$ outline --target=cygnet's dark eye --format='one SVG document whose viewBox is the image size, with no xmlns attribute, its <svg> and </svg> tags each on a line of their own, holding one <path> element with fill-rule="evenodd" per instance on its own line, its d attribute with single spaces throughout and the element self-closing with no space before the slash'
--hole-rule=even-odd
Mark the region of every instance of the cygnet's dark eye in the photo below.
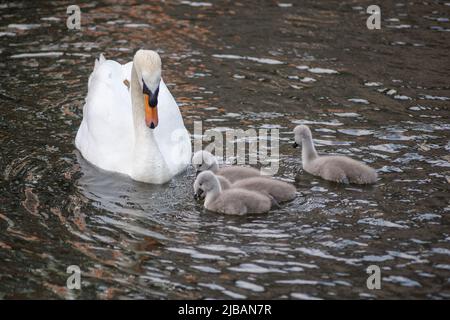
<svg viewBox="0 0 450 320">
<path fill-rule="evenodd" d="M 199 168 L 202 167 L 202 164 L 199 164 L 198 166 Z"/>
</svg>

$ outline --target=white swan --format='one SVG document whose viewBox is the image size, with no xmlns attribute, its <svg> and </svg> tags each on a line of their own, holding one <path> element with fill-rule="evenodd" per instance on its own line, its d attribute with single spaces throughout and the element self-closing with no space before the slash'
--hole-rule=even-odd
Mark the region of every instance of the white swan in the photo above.
<svg viewBox="0 0 450 320">
<path fill-rule="evenodd" d="M 76 146 L 87 161 L 104 170 L 117 172 L 128 175 L 135 180 L 148 183 L 159 184 L 165 183 L 188 166 L 191 158 L 191 146 L 190 137 L 185 127 L 178 106 L 161 77 L 161 61 L 157 52 L 149 50 L 138 50 L 135 55 L 133 61 L 123 65 L 111 60 L 107 60 L 101 55 L 95 64 L 94 70 L 88 80 L 88 93 L 83 110 L 83 119 L 77 134 L 75 141 Z"/>
<path fill-rule="evenodd" d="M 293 146 L 295 148 L 301 144 L 302 146 L 302 166 L 305 171 L 313 175 L 319 176 L 326 180 L 347 184 L 351 183 L 358 184 L 372 184 L 376 183 L 378 176 L 376 171 L 372 168 L 361 162 L 345 156 L 319 156 L 316 151 L 314 145 L 311 132 L 308 126 L 304 125 L 299 125 L 294 128 L 294 136 L 295 142 Z"/>
</svg>

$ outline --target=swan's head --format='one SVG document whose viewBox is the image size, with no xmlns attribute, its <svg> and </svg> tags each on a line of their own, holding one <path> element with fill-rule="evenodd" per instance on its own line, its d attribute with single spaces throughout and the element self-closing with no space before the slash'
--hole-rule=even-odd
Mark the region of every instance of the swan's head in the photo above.
<svg viewBox="0 0 450 320">
<path fill-rule="evenodd" d="M 295 141 L 293 145 L 294 148 L 298 147 L 302 142 L 303 139 L 312 139 L 312 135 L 310 130 L 308 126 L 304 125 L 299 125 L 295 127 L 293 131 L 294 133 L 294 139 Z"/>
<path fill-rule="evenodd" d="M 207 193 L 212 191 L 215 190 L 220 190 L 220 183 L 218 179 L 212 171 L 207 170 L 202 172 L 201 172 L 197 177 L 194 183 L 194 197 L 197 199 L 203 198 Z"/>
<path fill-rule="evenodd" d="M 158 101 L 159 87 L 161 79 L 161 60 L 159 55 L 156 51 L 139 49 L 136 53 L 133 60 L 133 64 L 137 74 L 139 82 L 141 86 L 143 95 L 145 112 L 145 121 L 147 126 L 153 130 L 158 124 L 158 113 L 157 109 Z"/>
<path fill-rule="evenodd" d="M 218 166 L 216 158 L 209 152 L 207 151 L 202 150 L 200 151 L 195 152 L 192 158 L 192 164 L 194 168 L 196 171 L 196 175 L 203 171 L 209 170 L 213 171 L 213 172 L 217 170 L 217 166 Z"/>
</svg>

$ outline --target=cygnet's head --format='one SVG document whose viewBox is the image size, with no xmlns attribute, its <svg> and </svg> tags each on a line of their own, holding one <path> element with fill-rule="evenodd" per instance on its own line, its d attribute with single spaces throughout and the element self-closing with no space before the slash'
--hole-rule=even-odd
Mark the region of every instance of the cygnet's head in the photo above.
<svg viewBox="0 0 450 320">
<path fill-rule="evenodd" d="M 133 65 L 137 75 L 139 84 L 140 84 L 143 95 L 145 114 L 145 121 L 147 126 L 153 130 L 158 124 L 158 113 L 157 109 L 158 101 L 159 87 L 161 79 L 161 60 L 159 55 L 156 51 L 139 49 L 136 53 L 133 60 Z"/>
<path fill-rule="evenodd" d="M 302 142 L 303 139 L 312 139 L 312 135 L 310 130 L 308 126 L 304 125 L 299 125 L 295 127 L 293 131 L 294 133 L 294 139 L 295 141 L 293 145 L 294 148 L 298 147 Z"/>
<path fill-rule="evenodd" d="M 202 150 L 200 151 L 195 152 L 192 158 L 192 164 L 193 166 L 196 171 L 196 175 L 203 171 L 210 170 L 214 172 L 217 170 L 217 160 L 210 152 Z"/>
<path fill-rule="evenodd" d="M 219 181 L 212 171 L 207 170 L 200 173 L 197 177 L 194 183 L 194 197 L 197 199 L 203 198 L 204 193 L 205 195 L 214 190 L 219 190 L 220 192 L 220 185 Z"/>
</svg>

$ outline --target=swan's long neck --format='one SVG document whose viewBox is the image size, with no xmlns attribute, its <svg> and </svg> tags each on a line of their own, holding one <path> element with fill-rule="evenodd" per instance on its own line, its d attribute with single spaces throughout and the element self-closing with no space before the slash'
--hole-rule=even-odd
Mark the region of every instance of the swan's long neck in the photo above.
<svg viewBox="0 0 450 320">
<path fill-rule="evenodd" d="M 209 169 L 211 171 L 214 173 L 218 173 L 217 172 L 219 168 L 217 160 L 214 158 L 212 163 Z"/>
<path fill-rule="evenodd" d="M 305 165 L 312 161 L 318 157 L 318 155 L 315 148 L 312 137 L 310 136 L 302 139 L 302 164 Z"/>
<path fill-rule="evenodd" d="M 226 190 L 231 188 L 231 184 L 229 180 L 222 176 L 217 176 L 218 179 L 221 187 L 223 189 L 221 190 Z"/>
<path fill-rule="evenodd" d="M 144 99 L 140 87 L 136 70 L 133 63 L 131 75 L 131 93 L 132 111 L 133 117 L 134 131 L 136 143 L 141 142 L 147 137 L 153 136 L 153 132 L 149 130 L 145 123 Z"/>
<path fill-rule="evenodd" d="M 145 118 L 144 99 L 134 64 L 133 64 L 131 76 L 131 97 L 135 142 L 134 140 L 132 171 L 132 178 L 139 181 L 154 183 L 165 183 L 170 177 L 169 170 L 161 153 L 154 135 L 154 129 L 148 128 L 145 123 Z"/>
<path fill-rule="evenodd" d="M 205 197 L 205 201 L 204 203 L 205 207 L 206 207 L 218 197 L 222 191 L 219 180 L 215 177 L 215 184 L 212 190 L 208 191 Z"/>
</svg>

